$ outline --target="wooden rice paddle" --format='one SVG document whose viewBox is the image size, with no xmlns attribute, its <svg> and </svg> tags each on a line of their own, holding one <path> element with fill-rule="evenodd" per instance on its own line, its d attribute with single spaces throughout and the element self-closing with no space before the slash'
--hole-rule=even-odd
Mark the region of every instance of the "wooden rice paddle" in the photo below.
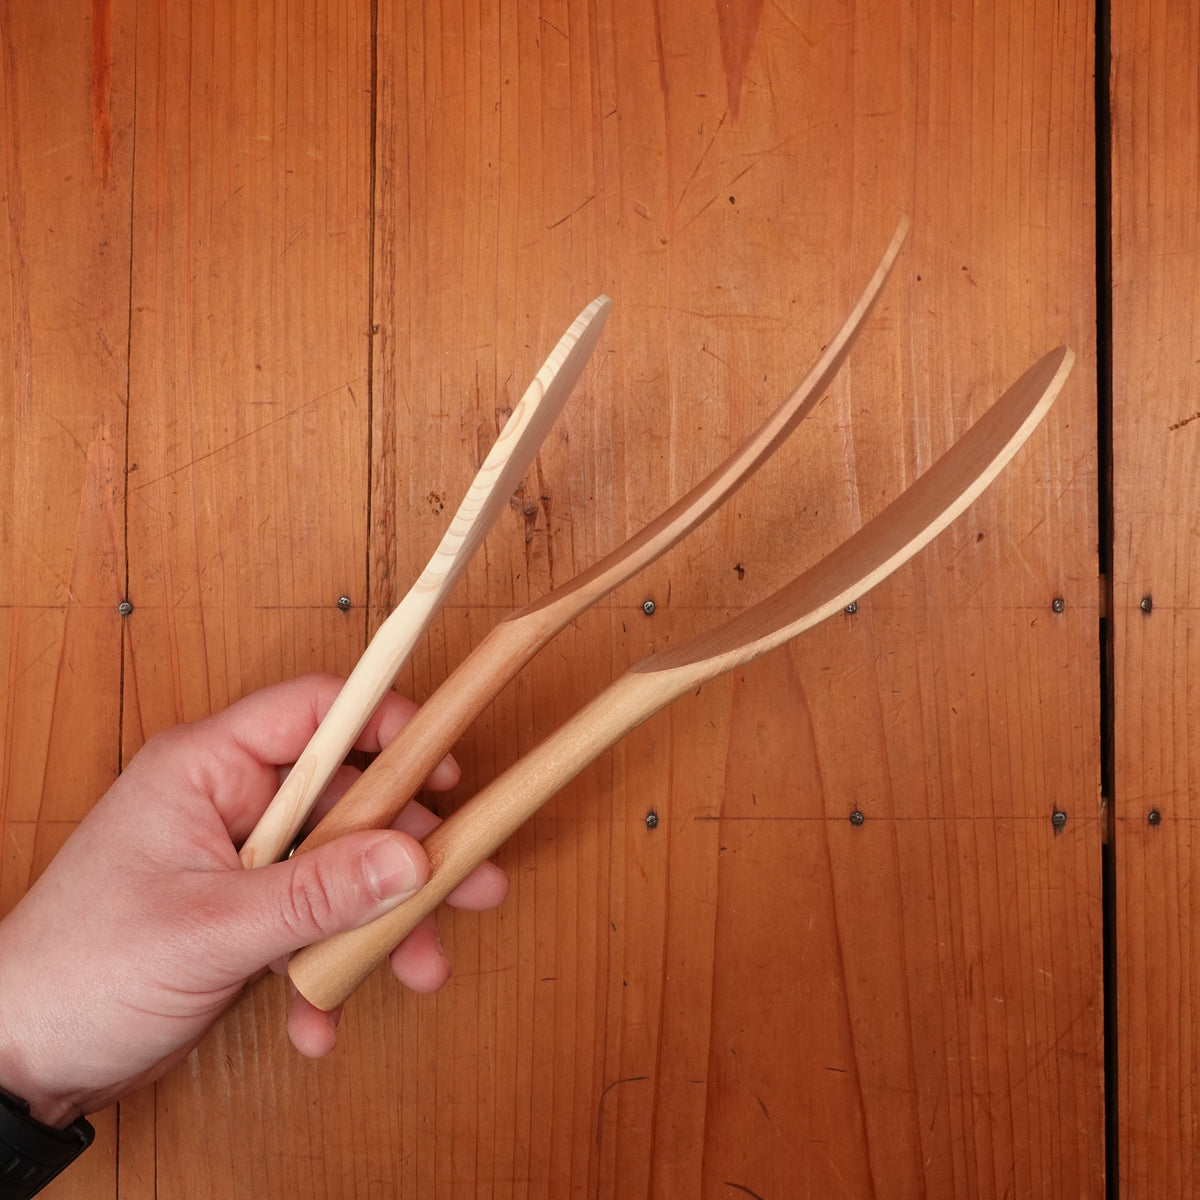
<svg viewBox="0 0 1200 1200">
<path fill-rule="evenodd" d="M 509 681 L 553 636 L 597 601 L 676 544 L 739 488 L 775 451 L 826 392 L 880 294 L 907 235 L 910 220 L 901 220 L 876 270 L 845 322 L 803 381 L 729 459 L 631 539 L 573 580 L 501 621 L 444 682 L 301 844 L 298 852 L 305 852 L 357 828 L 387 828 L 460 736 Z"/>
<path fill-rule="evenodd" d="M 289 972 L 300 993 L 318 1008 L 330 1011 L 344 1001 L 379 962 L 481 862 L 489 857 L 550 798 L 605 749 L 675 699 L 795 637 L 862 596 L 920 550 L 976 499 L 1027 439 L 1050 408 L 1071 369 L 1074 354 L 1064 346 L 1046 355 L 1023 375 L 957 443 L 891 505 L 813 567 L 772 596 L 727 623 L 680 646 L 641 661 L 547 739 L 459 809 L 429 835 L 424 844 L 433 871 L 420 893 L 366 926 L 303 949 L 291 961 Z"/>
<path fill-rule="evenodd" d="M 612 303 L 604 295 L 591 303 L 570 326 L 525 392 L 484 461 L 435 552 L 412 588 L 376 633 L 297 762 L 240 851 L 241 864 L 248 868 L 275 861 L 290 847 L 317 799 L 357 738 L 527 470 L 578 379 L 600 335 Z"/>
</svg>

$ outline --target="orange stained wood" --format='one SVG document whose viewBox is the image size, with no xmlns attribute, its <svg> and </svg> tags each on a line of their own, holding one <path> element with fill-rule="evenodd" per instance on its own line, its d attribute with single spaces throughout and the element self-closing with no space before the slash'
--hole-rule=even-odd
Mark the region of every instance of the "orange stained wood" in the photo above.
<svg viewBox="0 0 1200 1200">
<path fill-rule="evenodd" d="M 1046 350 L 1067 342 L 1080 357 L 1060 401 L 1011 469 L 945 535 L 847 614 L 678 702 L 598 760 L 500 851 L 513 891 L 497 914 L 443 917 L 456 977 L 437 997 L 409 996 L 378 972 L 348 1006 L 335 1055 L 310 1064 L 287 1046 L 281 980 L 259 982 L 181 1068 L 99 1120 L 98 1146 L 55 1186 L 57 1197 L 356 1197 L 1097 1196 L 1104 1186 L 1094 55 L 1092 5 L 686 2 L 268 3 L 18 2 L 0 6 L 3 402 L 0 406 L 0 652 L 6 665 L 0 741 L 0 902 L 9 907 L 146 736 L 310 668 L 346 671 L 424 565 L 511 408 L 569 320 L 596 294 L 612 295 L 614 311 L 578 393 L 401 678 L 404 691 L 425 698 L 502 616 L 590 565 L 695 484 L 777 405 L 838 327 L 903 213 L 914 225 L 894 277 L 836 383 L 786 447 L 712 520 L 561 633 L 491 705 L 459 743 L 463 802 L 626 669 L 761 600 L 881 511 Z M 1186 620 L 1160 522 L 1130 539 L 1145 564 L 1114 580 L 1119 639 Z M 1151 1072 L 1130 1034 L 1121 1095 L 1131 1180 L 1160 1195 L 1137 1108 L 1178 1077 L 1171 1112 L 1190 1112 L 1190 1071 L 1166 1042 Z M 1187 929 L 1149 936 L 1130 906 L 1127 1005 L 1169 1001 L 1158 981 Z M 1126 5 L 1133 59 L 1148 36 L 1196 45 L 1159 27 L 1149 3 Z M 1160 455 L 1132 461 L 1126 496 L 1163 496 Z M 1160 624 L 1120 615 L 1143 577 L 1164 597 Z M 1187 863 L 1171 856 L 1143 869 L 1172 905 Z M 1138 352 L 1164 361 L 1159 326 L 1132 318 Z M 1130 837 L 1183 847 L 1184 825 L 1166 819 Z M 1139 278 L 1157 243 L 1126 240 L 1125 278 Z M 1164 204 L 1186 175 L 1139 170 Z M 1164 330 L 1189 363 L 1191 324 Z M 1195 103 L 1177 90 L 1162 119 Z"/>
<path fill-rule="evenodd" d="M 1200 581 L 1197 468 L 1200 457 L 1200 244 L 1195 181 L 1200 165 L 1200 112 L 1192 83 L 1200 66 L 1200 13 L 1187 6 L 1117 3 L 1113 7 L 1111 84 L 1113 120 L 1113 568 L 1115 811 L 1114 851 L 1120 1178 L 1124 1196 L 1192 1196 L 1200 1187 L 1194 1132 L 1200 1050 L 1197 1041 L 1197 904 L 1190 885 L 1200 846 L 1193 836 L 1197 769 L 1198 652 L 1195 637 Z"/>
</svg>

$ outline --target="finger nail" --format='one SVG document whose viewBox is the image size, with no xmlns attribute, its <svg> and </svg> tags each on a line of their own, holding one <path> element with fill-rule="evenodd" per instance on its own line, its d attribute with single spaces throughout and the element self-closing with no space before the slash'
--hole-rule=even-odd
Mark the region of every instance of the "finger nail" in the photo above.
<svg viewBox="0 0 1200 1200">
<path fill-rule="evenodd" d="M 452 755 L 446 755 L 429 776 L 427 783 L 432 790 L 448 790 L 456 785 L 461 777 L 461 770 Z"/>
<path fill-rule="evenodd" d="M 384 839 L 375 843 L 366 850 L 363 857 L 363 870 L 369 888 L 374 896 L 381 901 L 404 899 L 417 891 L 421 883 L 417 867 L 408 851 L 394 839 Z"/>
</svg>

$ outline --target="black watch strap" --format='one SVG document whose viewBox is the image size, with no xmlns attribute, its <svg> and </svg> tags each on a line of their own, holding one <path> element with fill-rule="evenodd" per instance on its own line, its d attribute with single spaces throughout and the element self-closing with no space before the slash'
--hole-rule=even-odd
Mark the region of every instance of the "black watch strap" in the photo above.
<svg viewBox="0 0 1200 1200">
<path fill-rule="evenodd" d="M 89 1147 L 95 1135 L 92 1127 L 82 1116 L 61 1131 L 42 1124 L 31 1116 L 26 1102 L 0 1089 L 0 1200 L 25 1200 L 38 1192 Z"/>
</svg>

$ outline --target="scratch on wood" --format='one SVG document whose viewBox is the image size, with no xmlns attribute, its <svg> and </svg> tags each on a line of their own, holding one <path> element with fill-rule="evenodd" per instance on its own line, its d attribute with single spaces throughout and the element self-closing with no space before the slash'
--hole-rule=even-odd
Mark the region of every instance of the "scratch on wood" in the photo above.
<svg viewBox="0 0 1200 1200">
<path fill-rule="evenodd" d="M 1200 410 L 1178 421 L 1173 423 L 1168 426 L 1169 431 L 1175 431 L 1186 426 L 1200 418 Z"/>
<path fill-rule="evenodd" d="M 323 403 L 335 396 L 342 390 L 340 385 L 299 404 L 251 429 L 199 454 L 180 465 L 139 483 L 131 492 L 139 491 L 169 479 L 235 447 L 244 442 L 255 437 L 276 425 L 289 420 L 315 406 Z"/>
<path fill-rule="evenodd" d="M 597 198 L 600 192 L 594 192 L 563 216 L 546 226 L 547 229 L 553 229 L 564 223 L 580 211 Z"/>
<path fill-rule="evenodd" d="M 615 1080 L 604 1087 L 598 1099 L 597 1105 L 596 1144 L 600 1145 L 602 1125 L 601 1120 L 603 1113 L 604 1103 L 609 1093 L 619 1085 L 628 1083 L 648 1081 L 650 1077 L 646 1075 L 626 1077 Z"/>
<path fill-rule="evenodd" d="M 745 1185 L 737 1183 L 733 1181 L 726 1180 L 724 1185 L 754 1198 L 754 1200 L 764 1200 L 763 1196 Z"/>
<path fill-rule="evenodd" d="M 705 148 L 699 157 L 688 179 L 680 192 L 679 197 L 675 205 L 675 211 L 678 212 L 684 197 L 696 178 L 704 162 L 716 141 L 729 115 L 728 108 L 721 116 L 714 131 Z"/>
</svg>

